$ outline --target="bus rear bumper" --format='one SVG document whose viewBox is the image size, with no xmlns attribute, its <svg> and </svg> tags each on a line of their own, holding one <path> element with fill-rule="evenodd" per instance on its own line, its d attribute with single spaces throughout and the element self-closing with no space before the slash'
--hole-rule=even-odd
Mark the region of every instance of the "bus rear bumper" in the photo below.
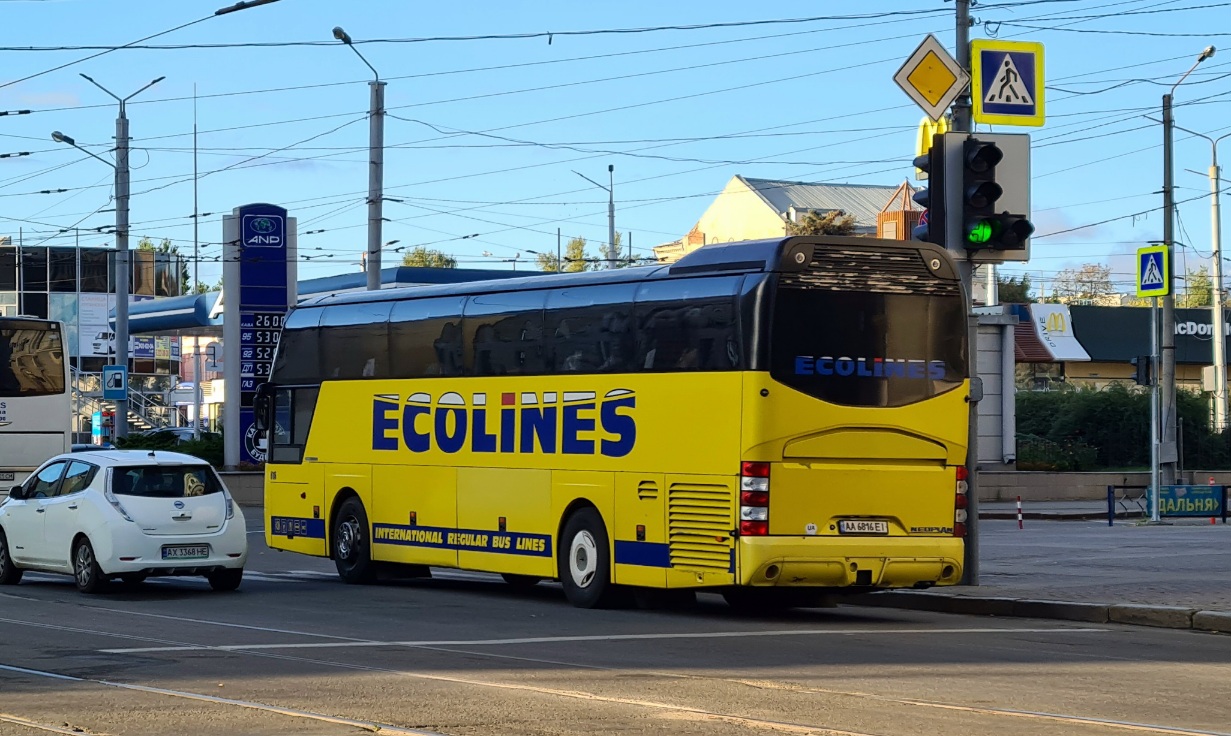
<svg viewBox="0 0 1231 736">
<path fill-rule="evenodd" d="M 853 587 L 906 588 L 957 584 L 962 574 L 963 540 L 950 537 L 876 538 L 814 537 L 772 537 L 742 537 L 737 542 L 737 584 L 755 586 L 840 588 Z"/>
</svg>

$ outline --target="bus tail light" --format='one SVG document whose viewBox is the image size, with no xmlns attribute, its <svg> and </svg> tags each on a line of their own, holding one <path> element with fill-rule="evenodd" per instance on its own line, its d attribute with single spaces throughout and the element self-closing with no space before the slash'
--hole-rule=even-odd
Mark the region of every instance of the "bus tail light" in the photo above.
<svg viewBox="0 0 1231 736">
<path fill-rule="evenodd" d="M 962 538 L 966 537 L 968 514 L 967 510 L 968 504 L 968 472 L 966 467 L 960 466 L 956 467 L 955 501 L 953 536 Z"/>
<path fill-rule="evenodd" d="M 769 475 L 770 471 L 770 464 L 766 462 L 755 462 L 745 461 L 741 463 L 740 484 L 740 517 L 739 532 L 741 536 L 768 536 Z"/>
</svg>

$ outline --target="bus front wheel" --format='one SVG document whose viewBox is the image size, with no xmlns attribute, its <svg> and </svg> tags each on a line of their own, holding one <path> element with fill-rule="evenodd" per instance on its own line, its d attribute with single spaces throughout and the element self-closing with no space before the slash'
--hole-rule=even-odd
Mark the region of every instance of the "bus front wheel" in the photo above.
<svg viewBox="0 0 1231 736">
<path fill-rule="evenodd" d="M 335 565 L 339 576 L 344 582 L 352 584 L 363 584 L 375 581 L 376 569 L 371 557 L 371 551 L 368 539 L 369 525 L 362 502 L 357 498 L 352 497 L 343 502 L 334 519 L 332 540 Z"/>
<path fill-rule="evenodd" d="M 612 582 L 609 541 L 602 518 L 594 508 L 582 508 L 568 518 L 561 535 L 557 558 L 558 576 L 569 602 L 578 608 L 601 608 L 613 606 L 619 597 L 618 587 Z"/>
</svg>

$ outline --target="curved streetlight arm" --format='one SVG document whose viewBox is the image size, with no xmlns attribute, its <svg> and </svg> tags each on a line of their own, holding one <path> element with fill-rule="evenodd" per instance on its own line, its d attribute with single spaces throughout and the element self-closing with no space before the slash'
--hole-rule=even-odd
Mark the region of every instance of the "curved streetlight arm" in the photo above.
<svg viewBox="0 0 1231 736">
<path fill-rule="evenodd" d="M 1171 88 L 1168 94 L 1174 96 L 1175 91 L 1184 81 L 1197 67 L 1201 63 L 1207 59 L 1213 57 L 1215 53 L 1215 46 L 1209 46 L 1201 53 L 1196 61 L 1190 69 L 1186 72 L 1180 78 Z"/>
<path fill-rule="evenodd" d="M 572 171 L 579 176 L 587 181 L 605 191 L 610 191 L 609 187 L 601 184 L 593 180 L 581 173 L 574 170 Z"/>
<path fill-rule="evenodd" d="M 100 161 L 113 169 L 116 169 L 116 164 L 101 157 L 77 144 L 73 138 L 63 135 L 58 130 L 52 133 L 52 139 L 57 142 L 69 145 L 86 154 Z"/>
<path fill-rule="evenodd" d="M 334 37 L 349 47 L 373 73 L 376 81 L 379 82 L 380 80 L 378 72 L 359 51 L 353 44 L 353 39 L 340 27 L 335 27 L 332 32 Z"/>
</svg>

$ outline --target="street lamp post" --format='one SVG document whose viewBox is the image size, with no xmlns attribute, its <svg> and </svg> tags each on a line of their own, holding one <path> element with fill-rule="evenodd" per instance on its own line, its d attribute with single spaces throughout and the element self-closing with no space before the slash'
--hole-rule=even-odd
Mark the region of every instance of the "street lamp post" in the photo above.
<svg viewBox="0 0 1231 736">
<path fill-rule="evenodd" d="M 609 165 L 609 186 L 604 186 L 575 170 L 574 173 L 603 190 L 609 193 L 608 212 L 609 237 L 607 251 L 607 262 L 608 268 L 615 268 L 616 257 L 615 224 L 614 189 L 613 173 L 614 165 Z"/>
<path fill-rule="evenodd" d="M 115 173 L 116 228 L 116 325 L 115 332 L 116 346 L 115 363 L 129 368 L 129 294 L 132 278 L 129 257 L 129 210 L 130 188 L 129 145 L 129 127 L 126 115 L 126 102 L 166 78 L 158 77 L 126 97 L 121 98 L 85 74 L 80 75 L 88 81 L 115 99 L 120 104 L 116 121 L 116 161 L 112 163 L 78 145 L 74 139 L 57 131 L 52 133 L 52 140 L 72 146 L 113 168 Z M 116 400 L 115 434 L 117 438 L 128 437 L 128 400 Z"/>
<path fill-rule="evenodd" d="M 1223 298 L 1223 269 L 1221 253 L 1220 202 L 1220 167 L 1218 161 L 1218 144 L 1231 135 L 1227 133 L 1216 138 L 1176 125 L 1175 128 L 1205 140 L 1211 144 L 1211 164 L 1208 170 L 1211 200 L 1212 293 L 1213 341 L 1213 365 L 1215 369 L 1215 389 L 1214 422 L 1216 430 L 1227 428 L 1229 415 L 1227 386 L 1226 323 Z"/>
<path fill-rule="evenodd" d="M 386 83 L 380 80 L 378 72 L 354 46 L 352 38 L 340 27 L 335 27 L 332 32 L 334 37 L 352 49 L 374 74 L 374 80 L 370 82 L 369 149 L 368 241 L 366 263 L 367 290 L 379 290 L 381 286 L 381 247 L 383 223 L 383 179 L 384 119 L 385 113 L 384 94 Z"/>
<path fill-rule="evenodd" d="M 1161 415 L 1162 431 L 1159 462 L 1161 479 L 1152 490 L 1154 497 L 1152 521 L 1158 521 L 1158 485 L 1174 485 L 1177 480 L 1178 457 L 1177 438 L 1177 407 L 1175 361 L 1175 301 L 1174 294 L 1175 276 L 1173 267 L 1168 269 L 1168 290 L 1163 300 L 1162 320 L 1162 333 L 1160 341 L 1161 364 L 1159 373 L 1162 407 Z M 1163 235 L 1169 262 L 1174 265 L 1174 225 L 1175 213 L 1172 154 L 1174 121 L 1172 115 L 1173 96 L 1175 91 L 1196 68 L 1199 64 L 1215 54 L 1214 45 L 1203 50 L 1194 64 L 1171 88 L 1162 98 L 1164 138 L 1164 181 L 1163 188 L 1164 208 Z"/>
</svg>

